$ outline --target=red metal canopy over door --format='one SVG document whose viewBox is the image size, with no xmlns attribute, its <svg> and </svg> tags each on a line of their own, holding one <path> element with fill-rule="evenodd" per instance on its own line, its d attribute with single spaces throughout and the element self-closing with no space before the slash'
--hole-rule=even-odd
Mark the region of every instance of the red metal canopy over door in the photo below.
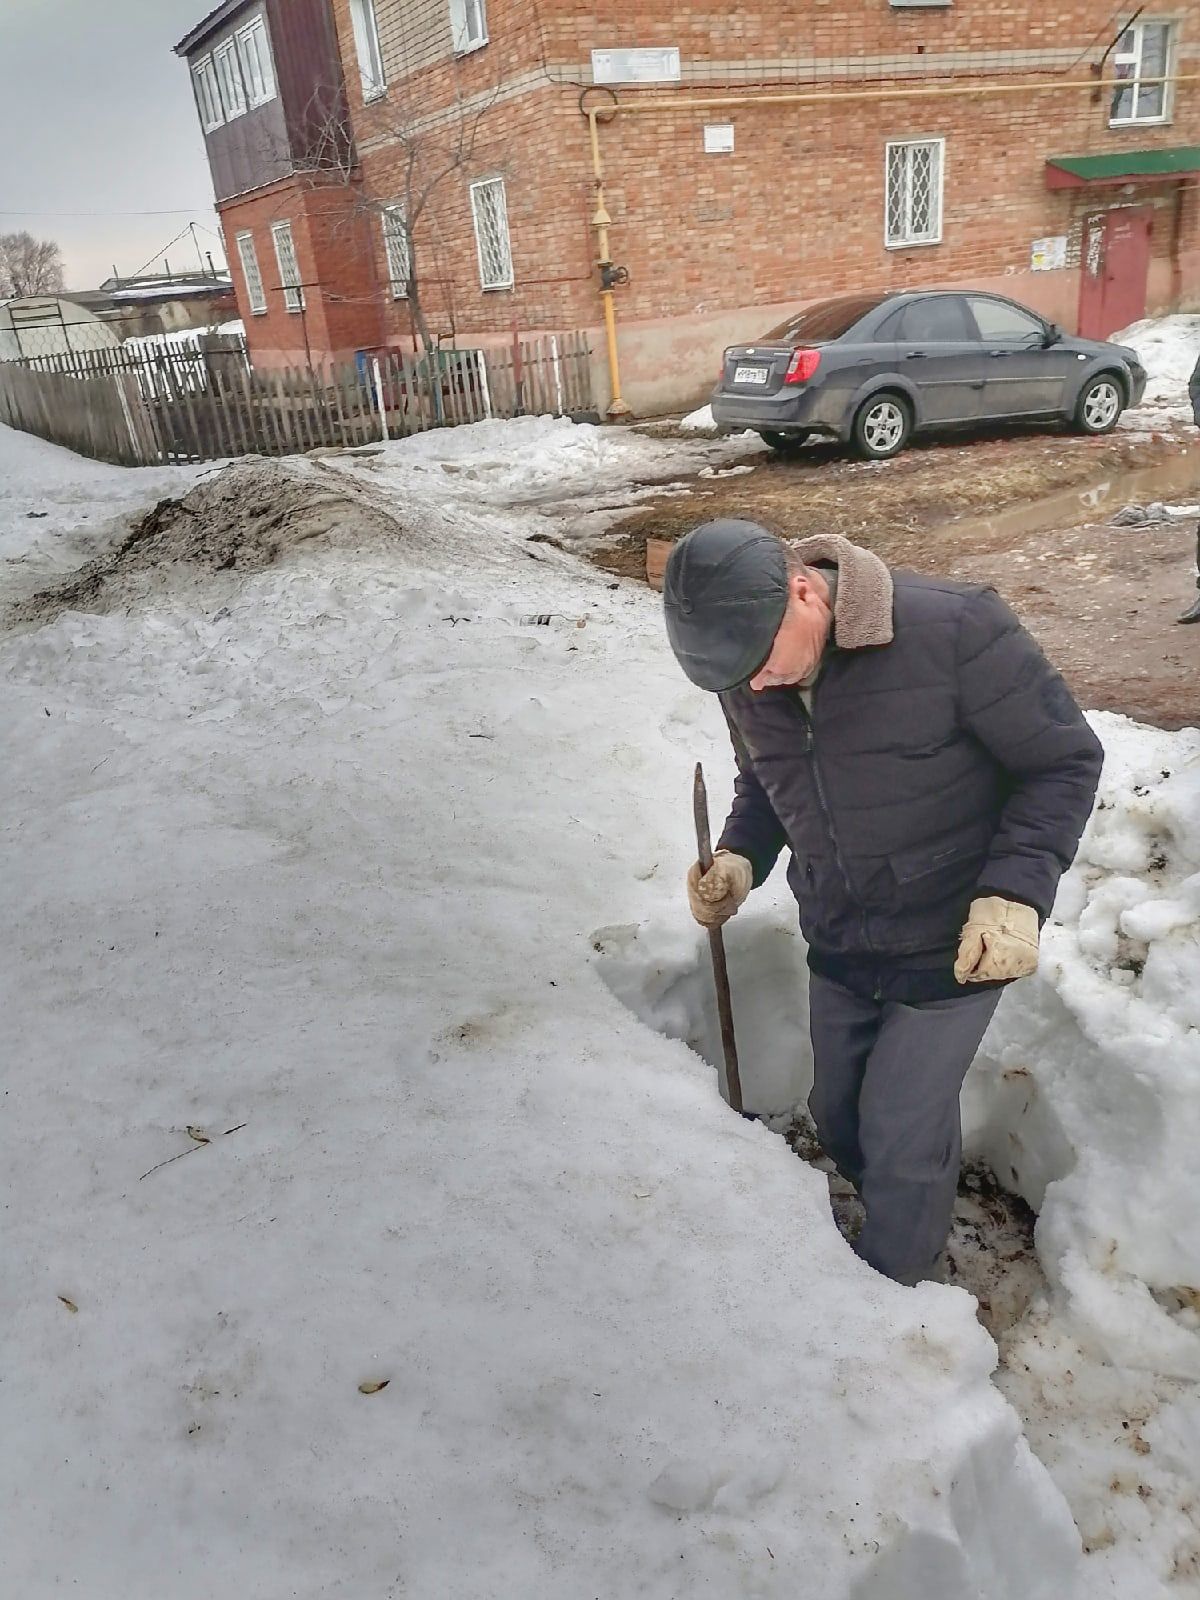
<svg viewBox="0 0 1200 1600">
<path fill-rule="evenodd" d="M 1086 216 L 1083 227 L 1079 321 L 1079 332 L 1082 337 L 1102 339 L 1145 316 L 1153 212 L 1151 207 L 1123 207 Z"/>
</svg>

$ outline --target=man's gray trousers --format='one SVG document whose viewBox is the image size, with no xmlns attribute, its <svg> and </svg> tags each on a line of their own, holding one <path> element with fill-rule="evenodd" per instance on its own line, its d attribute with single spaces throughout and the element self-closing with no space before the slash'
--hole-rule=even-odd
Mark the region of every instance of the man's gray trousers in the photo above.
<svg viewBox="0 0 1200 1600">
<path fill-rule="evenodd" d="M 808 1103 L 822 1147 L 862 1196 L 867 1215 L 856 1248 L 861 1258 L 898 1283 L 912 1284 L 930 1276 L 950 1230 L 961 1158 L 960 1088 L 1003 991 L 988 989 L 948 999 L 908 1004 L 862 998 L 837 983 L 810 973 L 810 1024 L 816 1076 Z"/>
</svg>

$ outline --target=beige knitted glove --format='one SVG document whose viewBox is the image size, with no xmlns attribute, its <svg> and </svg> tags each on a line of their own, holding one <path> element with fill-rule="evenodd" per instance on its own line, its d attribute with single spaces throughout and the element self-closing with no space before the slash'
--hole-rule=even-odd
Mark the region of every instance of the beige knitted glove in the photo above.
<svg viewBox="0 0 1200 1600">
<path fill-rule="evenodd" d="M 693 863 L 687 874 L 687 892 L 692 915 L 701 926 L 712 929 L 720 926 L 734 915 L 751 890 L 753 877 L 753 868 L 746 858 L 733 852 L 717 850 L 710 868 L 702 877 L 699 862 Z"/>
<path fill-rule="evenodd" d="M 966 983 L 1015 979 L 1033 974 L 1038 966 L 1039 926 L 1038 912 L 1026 905 L 992 896 L 973 900 L 963 931 L 953 973 L 959 983 Z"/>
</svg>

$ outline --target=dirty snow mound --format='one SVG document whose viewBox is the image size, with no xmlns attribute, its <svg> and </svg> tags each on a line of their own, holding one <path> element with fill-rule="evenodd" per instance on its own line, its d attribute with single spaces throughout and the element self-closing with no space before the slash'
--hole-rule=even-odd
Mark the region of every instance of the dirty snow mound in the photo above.
<svg viewBox="0 0 1200 1600">
<path fill-rule="evenodd" d="M 1140 321 L 1111 336 L 1111 342 L 1135 349 L 1149 376 L 1141 407 L 1126 413 L 1122 421 L 1128 426 L 1148 423 L 1191 422 L 1192 414 L 1188 393 L 1188 382 L 1200 352 L 1200 315 L 1176 315 Z"/>
<path fill-rule="evenodd" d="M 301 544 L 334 537 L 342 546 L 356 546 L 380 537 L 395 537 L 403 525 L 376 496 L 316 465 L 258 460 L 232 466 L 178 498 L 164 498 L 130 522 L 128 535 L 68 577 L 11 606 L 4 620 L 11 625 L 42 624 L 68 610 L 106 613 L 121 610 L 146 595 L 187 586 L 200 574 L 236 570 L 242 573 L 263 571 Z"/>
</svg>

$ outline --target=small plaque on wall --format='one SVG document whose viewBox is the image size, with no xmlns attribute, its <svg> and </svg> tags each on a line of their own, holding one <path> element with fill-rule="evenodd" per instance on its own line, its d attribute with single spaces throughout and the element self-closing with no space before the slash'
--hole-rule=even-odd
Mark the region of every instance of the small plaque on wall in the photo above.
<svg viewBox="0 0 1200 1600">
<path fill-rule="evenodd" d="M 730 124 L 705 124 L 703 131 L 705 154 L 733 153 L 735 146 L 734 126 Z"/>
<path fill-rule="evenodd" d="M 680 51 L 673 48 L 632 48 L 591 51 L 593 81 L 598 84 L 678 82 L 681 76 Z"/>
</svg>

